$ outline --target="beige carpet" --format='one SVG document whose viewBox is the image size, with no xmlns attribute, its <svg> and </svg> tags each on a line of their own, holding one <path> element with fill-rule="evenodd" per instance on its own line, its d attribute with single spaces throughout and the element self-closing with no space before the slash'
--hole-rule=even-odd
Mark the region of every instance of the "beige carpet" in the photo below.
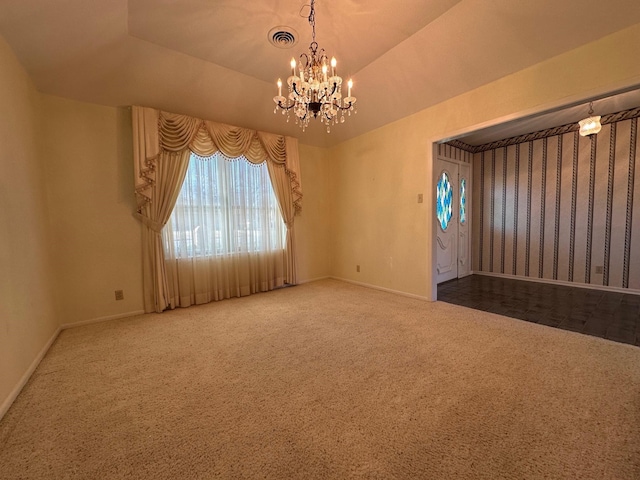
<svg viewBox="0 0 640 480">
<path fill-rule="evenodd" d="M 135 479 L 259 478 L 496 479 L 640 479 L 640 348 L 541 326 L 443 303 L 429 303 L 329 280 L 208 305 L 75 328 L 62 333 L 0 425 L 0 477 L 4 479 Z"/>
</svg>

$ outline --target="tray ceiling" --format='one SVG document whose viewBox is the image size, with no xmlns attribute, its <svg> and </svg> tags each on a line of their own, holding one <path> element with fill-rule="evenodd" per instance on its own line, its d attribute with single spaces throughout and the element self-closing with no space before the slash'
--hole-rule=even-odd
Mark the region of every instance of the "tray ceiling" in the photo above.
<svg viewBox="0 0 640 480">
<path fill-rule="evenodd" d="M 272 97 L 276 94 L 275 80 L 288 74 L 288 59 L 307 50 L 311 32 L 302 7 L 306 1 L 280 0 L 129 0 L 0 0 L 0 34 L 5 38 L 41 92 L 109 106 L 144 105 L 256 129 L 296 136 L 304 143 L 327 147 L 361 134 L 482 85 L 640 22 L 640 3 L 636 0 L 540 0 L 533 2 L 515 2 L 511 0 L 407 0 L 399 3 L 386 0 L 316 0 L 317 42 L 339 61 L 338 67 L 343 77 L 353 76 L 359 113 L 327 134 L 319 123 L 304 132 L 273 113 Z M 291 49 L 280 49 L 268 43 L 268 30 L 281 24 L 296 29 L 300 41 Z"/>
</svg>

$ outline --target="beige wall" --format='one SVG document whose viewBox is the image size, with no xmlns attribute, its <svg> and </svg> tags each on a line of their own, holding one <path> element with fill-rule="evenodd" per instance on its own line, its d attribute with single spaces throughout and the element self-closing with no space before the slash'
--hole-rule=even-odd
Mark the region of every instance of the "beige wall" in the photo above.
<svg viewBox="0 0 640 480">
<path fill-rule="evenodd" d="M 52 275 L 48 252 L 47 212 L 41 166 L 38 151 L 37 93 L 27 75 L 3 39 L 0 36 L 0 101 L 2 117 L 0 121 L 0 375 L 0 416 L 8 404 L 10 397 L 36 357 L 56 331 L 57 326 L 52 288 Z"/>
<path fill-rule="evenodd" d="M 637 47 L 640 43 L 640 23 L 622 31 L 496 81 L 349 141 L 331 149 L 331 177 L 333 256 L 333 276 L 430 298 L 435 295 L 435 286 L 432 280 L 434 198 L 431 143 L 486 126 L 624 87 L 640 84 L 640 62 L 630 60 L 637 58 Z M 416 204 L 417 193 L 424 193 L 425 204 Z M 356 273 L 356 264 L 361 264 L 361 273 Z"/>
<path fill-rule="evenodd" d="M 421 296 L 427 282 L 425 268 L 427 260 L 427 203 L 417 203 L 417 194 L 427 194 L 425 178 L 429 169 L 425 159 L 430 145 L 413 118 L 395 123 L 342 144 L 331 150 L 331 185 L 333 276 Z M 360 264 L 360 272 L 355 271 Z"/>
<path fill-rule="evenodd" d="M 303 207 L 301 215 L 295 218 L 295 230 L 298 254 L 297 253 L 298 282 L 304 282 L 329 276 L 331 272 L 330 242 L 332 237 L 329 228 L 330 201 L 329 196 L 329 159 L 327 150 L 319 147 L 300 145 L 300 163 L 303 193 Z"/>
<path fill-rule="evenodd" d="M 59 320 L 63 324 L 133 313 L 142 311 L 142 281 L 140 224 L 131 214 L 134 210 L 131 114 L 128 108 L 119 109 L 77 102 L 43 94 L 41 102 L 42 122 L 42 139 L 46 147 L 44 158 L 53 258 L 56 275 L 56 295 L 59 300 Z M 124 290 L 124 300 L 115 301 L 115 290 Z"/>
</svg>

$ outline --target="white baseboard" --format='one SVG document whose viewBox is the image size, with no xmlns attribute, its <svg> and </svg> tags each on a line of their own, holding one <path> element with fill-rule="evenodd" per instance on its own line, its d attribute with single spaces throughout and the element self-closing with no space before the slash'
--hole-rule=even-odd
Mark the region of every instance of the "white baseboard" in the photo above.
<svg viewBox="0 0 640 480">
<path fill-rule="evenodd" d="M 3 418 L 28 381 L 39 364 L 44 357 L 55 340 L 63 329 L 59 326 L 38 354 L 9 395 L 0 406 L 0 420 Z"/>
<path fill-rule="evenodd" d="M 364 287 L 383 291 L 419 300 L 431 302 L 432 300 L 426 296 L 422 296 L 405 292 L 382 287 L 375 285 L 343 278 L 334 276 L 327 277 L 330 278 Z"/>
<path fill-rule="evenodd" d="M 80 326 L 112 320 L 129 317 L 140 315 L 145 313 L 144 310 L 133 311 L 124 313 L 107 316 L 99 317 L 91 319 L 76 322 L 66 323 L 61 325 L 61 329 L 63 330 Z"/>
<path fill-rule="evenodd" d="M 640 295 L 640 291 L 639 290 L 608 286 L 570 282 L 561 280 L 557 280 L 540 278 L 536 278 L 517 275 L 512 275 L 499 273 L 478 271 L 473 271 L 470 273 L 477 275 L 481 275 L 502 278 L 526 281 L 532 282 L 557 285 L 604 291 L 636 295 Z"/>
</svg>

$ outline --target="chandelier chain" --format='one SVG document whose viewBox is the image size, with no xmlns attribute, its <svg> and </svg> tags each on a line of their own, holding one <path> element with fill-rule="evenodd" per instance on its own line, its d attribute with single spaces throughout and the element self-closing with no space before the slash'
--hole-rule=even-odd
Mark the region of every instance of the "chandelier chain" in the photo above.
<svg viewBox="0 0 640 480">
<path fill-rule="evenodd" d="M 315 5 L 315 0 L 311 0 L 310 8 L 309 21 L 310 24 L 312 28 L 312 42 L 315 42 L 315 8 L 314 3 Z"/>
</svg>

